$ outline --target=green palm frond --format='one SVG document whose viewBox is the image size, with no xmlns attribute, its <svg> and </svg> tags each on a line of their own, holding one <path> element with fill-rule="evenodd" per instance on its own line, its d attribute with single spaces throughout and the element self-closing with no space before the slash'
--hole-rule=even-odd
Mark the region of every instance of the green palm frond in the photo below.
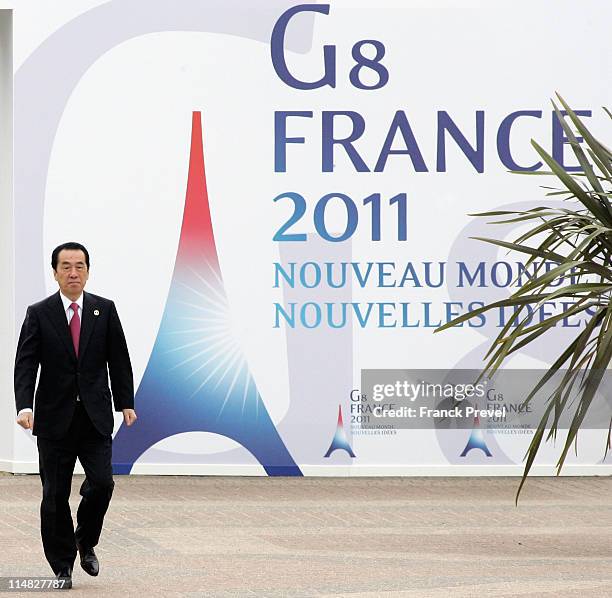
<svg viewBox="0 0 612 598">
<path fill-rule="evenodd" d="M 558 373 L 565 372 L 550 395 L 544 412 L 525 455 L 525 468 L 516 495 L 517 501 L 542 442 L 556 438 L 562 415 L 570 412 L 571 422 L 556 467 L 559 474 L 571 447 L 577 440 L 577 435 L 612 357 L 612 152 L 594 136 L 561 96 L 556 94 L 561 110 L 553 100 L 553 108 L 582 171 L 570 173 L 533 139 L 532 145 L 549 170 L 519 174 L 554 176 L 562 188 L 552 188 L 547 195 L 558 197 L 571 204 L 566 207 L 540 206 L 521 211 L 500 210 L 470 214 L 482 217 L 503 217 L 490 224 L 526 224 L 532 226 L 512 242 L 493 238 L 473 237 L 478 240 L 526 255 L 525 267 L 533 265 L 535 274 L 508 297 L 463 314 L 435 330 L 439 332 L 471 319 L 492 309 L 512 307 L 514 312 L 492 343 L 485 357 L 486 363 L 479 378 L 493 375 L 510 355 L 550 330 L 563 318 L 582 313 L 588 316 L 586 326 L 556 360 L 525 400 L 526 405 Z M 566 312 L 532 323 L 532 312 L 545 303 L 562 297 L 574 303 Z M 606 443 L 606 451 L 612 446 L 612 419 Z M 577 402 L 570 402 L 569 397 L 577 385 L 579 396 Z M 542 270 L 546 261 L 556 264 L 555 268 Z M 604 108 L 611 119 L 612 113 Z M 583 138 L 579 144 L 577 134 Z"/>
</svg>

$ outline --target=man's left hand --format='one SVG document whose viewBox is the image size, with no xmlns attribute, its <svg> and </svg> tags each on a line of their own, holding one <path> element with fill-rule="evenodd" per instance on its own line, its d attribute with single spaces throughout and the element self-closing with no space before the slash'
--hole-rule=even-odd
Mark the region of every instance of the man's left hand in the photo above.
<svg viewBox="0 0 612 598">
<path fill-rule="evenodd" d="M 137 416 L 134 410 L 132 409 L 124 409 L 122 410 L 123 414 L 124 422 L 127 426 L 131 426 L 136 420 Z"/>
</svg>

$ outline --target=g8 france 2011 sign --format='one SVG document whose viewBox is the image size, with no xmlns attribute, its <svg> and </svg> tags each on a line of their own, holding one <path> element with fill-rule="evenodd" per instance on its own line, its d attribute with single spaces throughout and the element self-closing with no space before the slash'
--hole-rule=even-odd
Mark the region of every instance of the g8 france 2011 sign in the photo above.
<svg viewBox="0 0 612 598">
<path fill-rule="evenodd" d="M 287 1 L 210 3 L 205 1 L 115 0 L 77 9 L 42 9 L 39 19 L 50 24 L 44 33 L 30 25 L 20 2 L 15 2 L 14 148 L 15 231 L 21 247 L 16 290 L 17 326 L 27 305 L 56 290 L 46 259 L 54 246 L 70 238 L 85 243 L 93 256 L 88 289 L 116 301 L 131 351 L 137 387 L 138 425 L 125 430 L 117 419 L 113 459 L 116 472 L 202 472 L 302 475 L 332 472 L 342 475 L 518 471 L 531 436 L 530 428 L 499 424 L 500 389 L 471 397 L 469 425 L 405 425 L 390 413 L 410 413 L 408 389 L 425 385 L 429 371 L 477 371 L 490 342 L 512 314 L 494 310 L 438 336 L 432 330 L 466 311 L 508 295 L 519 278 L 531 275 L 522 258 L 470 237 L 512 237 L 518 226 L 493 227 L 473 212 L 532 207 L 545 200 L 539 177 L 519 176 L 508 171 L 538 172 L 545 169 L 529 142 L 534 137 L 569 171 L 578 169 L 549 100 L 558 90 L 595 131 L 609 132 L 602 73 L 610 72 L 610 56 L 601 3 L 555 7 L 555 28 L 550 27 L 551 3 L 475 3 L 455 7 L 443 2 L 301 4 Z M 568 317 L 537 347 L 518 352 L 508 367 L 527 370 L 546 369 L 585 321 Z M 604 430 L 586 430 L 577 465 L 601 465 Z M 569 308 L 560 301 L 533 313 L 534 321 Z M 574 50 L 585 42 L 591 48 L 587 62 Z M 544 449 L 540 464 L 552 464 L 554 450 Z M 573 24 L 578 16 L 587 25 L 576 31 Z"/>
</svg>

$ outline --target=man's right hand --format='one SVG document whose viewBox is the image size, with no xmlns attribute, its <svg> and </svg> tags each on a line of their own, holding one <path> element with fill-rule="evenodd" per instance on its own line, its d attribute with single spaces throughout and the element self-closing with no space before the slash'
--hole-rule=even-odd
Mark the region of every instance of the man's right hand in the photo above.
<svg viewBox="0 0 612 598">
<path fill-rule="evenodd" d="M 19 425 L 25 429 L 32 429 L 33 425 L 33 414 L 29 412 L 25 412 L 17 417 L 16 421 Z"/>
</svg>

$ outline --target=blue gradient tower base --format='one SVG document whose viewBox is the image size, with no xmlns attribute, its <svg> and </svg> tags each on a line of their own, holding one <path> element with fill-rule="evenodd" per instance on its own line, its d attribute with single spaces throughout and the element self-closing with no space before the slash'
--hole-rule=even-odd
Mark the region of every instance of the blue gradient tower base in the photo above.
<svg viewBox="0 0 612 598">
<path fill-rule="evenodd" d="M 348 453 L 351 458 L 355 458 L 355 456 L 349 442 L 344 429 L 343 424 L 342 410 L 340 404 L 336 429 L 330 445 L 323 458 L 329 458 L 332 453 L 336 450 L 343 450 Z"/>
<path fill-rule="evenodd" d="M 463 451 L 460 455 L 460 457 L 465 457 L 472 449 L 478 449 L 484 452 L 487 457 L 492 457 L 492 454 L 489 450 L 486 444 L 482 430 L 479 423 L 479 419 L 475 417 L 474 425 L 467 443 Z"/>
</svg>

